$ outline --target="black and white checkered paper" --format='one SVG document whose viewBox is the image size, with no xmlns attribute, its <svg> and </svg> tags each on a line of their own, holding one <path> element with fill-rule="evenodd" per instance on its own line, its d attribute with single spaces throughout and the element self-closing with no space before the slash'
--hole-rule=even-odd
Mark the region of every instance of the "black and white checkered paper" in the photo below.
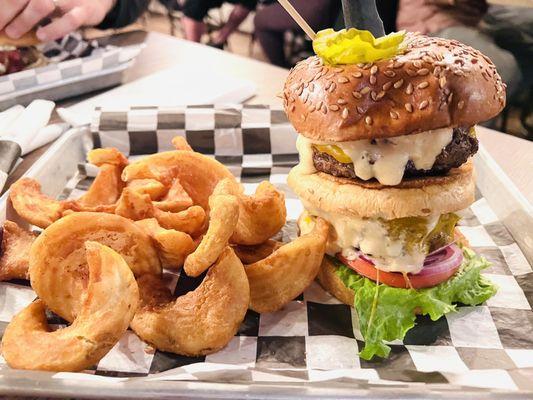
<svg viewBox="0 0 533 400">
<path fill-rule="evenodd" d="M 39 49 L 42 53 L 46 61 L 46 65 L 6 75 L 0 77 L 0 101 L 28 92 L 37 92 L 48 87 L 52 84 L 86 76 L 92 76 L 103 71 L 115 68 L 135 58 L 141 50 L 143 46 L 132 46 L 121 48 L 112 46 L 100 47 L 96 41 L 87 41 L 83 39 L 80 33 L 76 32 L 60 40 L 39 46 Z"/>
<path fill-rule="evenodd" d="M 498 293 L 485 304 L 475 307 L 459 307 L 457 311 L 433 323 L 428 317 L 418 317 L 417 324 L 402 341 L 391 342 L 391 358 L 366 361 L 357 357 L 363 341 L 354 309 L 340 303 L 314 283 L 299 297 L 278 312 L 260 315 L 249 310 L 236 336 L 222 351 L 203 357 L 190 358 L 158 351 L 145 344 L 131 331 L 87 374 L 86 379 L 155 380 L 181 380 L 185 381 L 299 383 L 327 381 L 350 383 L 370 389 L 384 385 L 417 388 L 421 390 L 454 388 L 467 391 L 478 387 L 487 390 L 533 391 L 533 271 L 520 249 L 482 196 L 464 213 L 460 229 L 470 242 L 473 249 L 494 263 L 484 274 L 500 287 Z M 173 149 L 170 142 L 175 135 L 184 136 L 195 150 L 214 157 L 228 166 L 250 194 L 261 180 L 270 180 L 287 194 L 288 222 L 283 232 L 283 240 L 295 238 L 295 221 L 302 209 L 300 202 L 286 185 L 286 175 L 298 160 L 295 144 L 296 135 L 282 111 L 263 106 L 246 105 L 222 107 L 133 108 L 129 110 L 98 110 L 92 124 L 94 147 L 116 147 L 134 159 L 141 155 Z M 5 326 L 16 312 L 35 298 L 30 287 L 4 282 L 0 287 L 0 322 Z M 64 197 L 77 197 L 88 189 L 95 169 L 82 164 L 78 172 L 65 188 Z M 196 287 L 200 281 L 181 274 L 176 276 L 175 295 L 179 296 Z M 56 374 L 68 380 L 71 375 Z"/>
</svg>

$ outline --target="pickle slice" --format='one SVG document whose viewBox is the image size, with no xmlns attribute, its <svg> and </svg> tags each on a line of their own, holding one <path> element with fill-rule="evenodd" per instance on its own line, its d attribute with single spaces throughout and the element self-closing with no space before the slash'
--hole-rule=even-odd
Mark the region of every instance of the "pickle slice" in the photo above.
<svg viewBox="0 0 533 400">
<path fill-rule="evenodd" d="M 327 64 L 343 64 L 366 63 L 391 58 L 403 51 L 402 43 L 405 36 L 405 31 L 395 32 L 385 36 L 376 39 L 371 32 L 364 30 L 360 30 L 353 28 L 336 31 L 330 28 L 318 32 L 313 42 L 313 48 L 316 54 L 322 58 Z"/>
<path fill-rule="evenodd" d="M 382 221 L 386 227 L 391 238 L 395 240 L 403 240 L 408 253 L 418 252 L 427 253 L 436 250 L 452 242 L 454 238 L 454 229 L 460 217 L 453 213 L 448 213 L 440 216 L 438 221 L 432 230 L 428 234 L 427 219 L 423 217 L 408 217 Z"/>
<path fill-rule="evenodd" d="M 350 157 L 338 146 L 334 145 L 313 145 L 314 148 L 320 152 L 325 153 L 331 156 L 341 163 L 352 163 L 352 161 Z"/>
</svg>

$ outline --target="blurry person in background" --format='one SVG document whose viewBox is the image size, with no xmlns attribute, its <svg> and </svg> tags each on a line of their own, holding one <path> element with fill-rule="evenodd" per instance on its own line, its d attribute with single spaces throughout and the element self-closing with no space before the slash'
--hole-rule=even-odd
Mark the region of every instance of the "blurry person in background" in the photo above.
<svg viewBox="0 0 533 400">
<path fill-rule="evenodd" d="M 301 29 L 287 12 L 283 8 L 280 4 L 274 3 L 259 9 L 254 21 L 255 27 L 255 34 L 270 62 L 278 66 L 285 67 L 290 67 L 289 63 L 286 58 L 284 42 L 284 36 L 286 31 L 301 32 Z M 342 7 L 340 0 L 292 0 L 291 3 L 307 22 L 315 31 L 333 27 Z"/>
<path fill-rule="evenodd" d="M 0 31 L 4 30 L 9 37 L 17 39 L 49 17 L 50 23 L 38 28 L 37 33 L 38 39 L 43 42 L 54 40 L 62 37 L 82 27 L 91 26 L 101 29 L 120 28 L 133 23 L 147 8 L 150 0 L 1 0 L 0 15 Z"/>
<path fill-rule="evenodd" d="M 479 50 L 490 58 L 496 66 L 503 80 L 507 85 L 507 96 L 508 102 L 512 102 L 523 88 L 530 87 L 533 82 L 533 8 L 506 6 L 489 6 L 485 0 L 400 0 L 396 28 L 419 32 L 448 39 L 455 39 L 465 43 Z"/>
<path fill-rule="evenodd" d="M 257 4 L 257 0 L 186 0 L 182 9 L 184 15 L 182 22 L 185 38 L 191 41 L 200 42 L 202 35 L 207 31 L 204 19 L 211 9 L 221 7 L 223 3 L 227 2 L 235 5 L 226 23 L 216 34 L 209 45 L 222 49 L 226 43 L 230 35 L 237 30 L 241 23 L 244 21 L 251 11 L 255 10 Z"/>
</svg>

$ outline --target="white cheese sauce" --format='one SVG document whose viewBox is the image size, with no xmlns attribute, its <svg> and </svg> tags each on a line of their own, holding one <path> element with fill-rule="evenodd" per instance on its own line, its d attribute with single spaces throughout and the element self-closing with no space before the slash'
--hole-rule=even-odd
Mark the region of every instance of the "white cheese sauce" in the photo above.
<svg viewBox="0 0 533 400">
<path fill-rule="evenodd" d="M 312 142 L 311 142 L 303 136 L 299 134 L 296 141 L 296 147 L 298 151 L 300 160 L 299 165 L 303 174 L 311 174 L 317 171 L 314 166 L 313 155 Z"/>
<path fill-rule="evenodd" d="M 312 144 L 336 145 L 352 160 L 356 176 L 363 180 L 368 180 L 375 178 L 383 185 L 396 185 L 401 182 L 407 162 L 411 159 L 417 169 L 428 170 L 433 166 L 437 157 L 446 146 L 451 142 L 453 135 L 453 128 L 444 128 L 416 134 L 406 135 L 385 139 L 363 140 L 344 142 L 314 142 L 300 136 L 297 146 L 300 153 L 300 163 L 305 166 L 305 171 L 315 172 L 312 157 Z M 309 165 L 313 166 L 312 170 Z"/>
<path fill-rule="evenodd" d="M 427 253 L 416 251 L 407 252 L 405 238 L 394 239 L 389 236 L 386 226 L 376 219 L 366 219 L 330 213 L 314 208 L 308 202 L 303 201 L 304 206 L 310 215 L 321 217 L 330 223 L 332 227 L 328 241 L 326 253 L 333 256 L 340 253 L 348 259 L 354 259 L 358 257 L 357 249 L 373 262 L 378 269 L 389 272 L 402 272 L 415 274 L 421 271 Z M 431 232 L 439 220 L 439 215 L 427 217 L 427 233 Z"/>
</svg>

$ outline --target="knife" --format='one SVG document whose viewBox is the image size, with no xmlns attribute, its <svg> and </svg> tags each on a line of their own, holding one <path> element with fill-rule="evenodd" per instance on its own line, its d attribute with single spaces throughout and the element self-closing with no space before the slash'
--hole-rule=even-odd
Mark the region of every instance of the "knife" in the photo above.
<svg viewBox="0 0 533 400">
<path fill-rule="evenodd" d="M 13 168 L 21 155 L 21 148 L 19 144 L 15 142 L 7 140 L 0 140 L 0 192 L 4 186 L 8 176 L 10 172 Z"/>
<path fill-rule="evenodd" d="M 27 152 L 40 129 L 47 125 L 50 119 L 55 103 L 45 100 L 35 100 L 23 111 L 16 117 L 12 123 L 0 131 L 0 191 L 4 187 L 7 177 L 17 162 L 21 155 Z"/>
<path fill-rule="evenodd" d="M 377 10 L 376 1 L 374 0 L 342 0 L 342 5 L 346 29 L 348 29 L 353 27 L 361 30 L 368 30 L 377 38 L 385 35 L 384 25 Z"/>
</svg>

